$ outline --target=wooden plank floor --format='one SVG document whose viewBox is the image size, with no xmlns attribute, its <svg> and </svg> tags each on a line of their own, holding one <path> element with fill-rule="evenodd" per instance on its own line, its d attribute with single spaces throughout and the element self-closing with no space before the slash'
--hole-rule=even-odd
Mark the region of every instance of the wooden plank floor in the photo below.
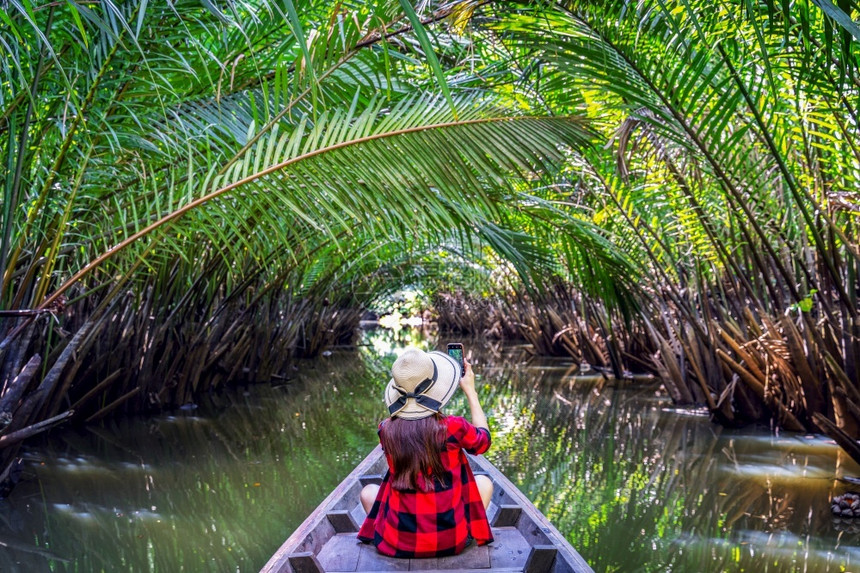
<svg viewBox="0 0 860 573">
<path fill-rule="evenodd" d="M 519 531 L 513 527 L 492 528 L 495 540 L 491 545 L 485 546 L 470 545 L 461 555 L 438 558 L 414 559 L 397 559 L 380 555 L 372 545 L 362 543 L 357 540 L 355 532 L 334 535 L 323 547 L 318 556 L 320 563 L 326 572 L 422 571 L 426 573 L 444 571 L 518 572 L 523 570 L 530 548 L 529 544 Z"/>
</svg>

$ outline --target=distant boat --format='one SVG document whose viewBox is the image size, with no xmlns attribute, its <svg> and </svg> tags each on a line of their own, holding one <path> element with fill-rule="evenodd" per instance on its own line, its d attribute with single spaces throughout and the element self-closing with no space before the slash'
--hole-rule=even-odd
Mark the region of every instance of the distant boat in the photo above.
<svg viewBox="0 0 860 573">
<path fill-rule="evenodd" d="M 334 490 L 291 535 L 262 569 L 261 573 L 283 573 L 410 571 L 440 572 L 463 571 L 551 573 L 583 573 L 594 571 L 560 533 L 504 475 L 482 456 L 468 456 L 474 474 L 486 474 L 494 483 L 494 492 L 488 514 L 495 541 L 484 546 L 471 545 L 459 555 L 437 558 L 407 559 L 386 557 L 378 553 L 373 545 L 360 543 L 355 535 L 366 514 L 359 501 L 359 494 L 363 486 L 369 483 L 380 483 L 387 466 L 381 447 L 377 446 Z"/>
</svg>

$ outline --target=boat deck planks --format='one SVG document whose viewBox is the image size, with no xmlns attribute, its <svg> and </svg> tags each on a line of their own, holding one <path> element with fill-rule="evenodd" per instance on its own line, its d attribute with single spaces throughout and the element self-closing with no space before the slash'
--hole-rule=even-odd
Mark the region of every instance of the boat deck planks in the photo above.
<svg viewBox="0 0 860 573">
<path fill-rule="evenodd" d="M 459 555 L 439 558 L 409 559 L 390 558 L 379 554 L 373 545 L 360 543 L 355 535 L 365 515 L 358 500 L 361 488 L 367 483 L 379 483 L 387 466 L 381 449 L 378 445 L 333 492 L 328 496 L 287 540 L 262 569 L 260 573 L 297 573 L 342 572 L 365 573 L 383 571 L 422 571 L 426 573 L 460 571 L 480 571 L 498 573 L 593 573 L 591 568 L 555 528 L 508 479 L 482 456 L 468 456 L 473 472 L 486 475 L 493 480 L 495 489 L 488 513 L 495 541 L 487 546 L 471 545 Z"/>
<path fill-rule="evenodd" d="M 461 555 L 438 558 L 414 559 L 398 559 L 386 557 L 378 554 L 373 546 L 359 542 L 354 533 L 342 533 L 334 535 L 322 548 L 317 556 L 318 561 L 325 571 L 333 573 L 367 571 L 472 571 L 501 570 L 522 571 L 531 548 L 525 538 L 514 526 L 492 528 L 495 540 L 490 546 L 469 546 Z"/>
</svg>

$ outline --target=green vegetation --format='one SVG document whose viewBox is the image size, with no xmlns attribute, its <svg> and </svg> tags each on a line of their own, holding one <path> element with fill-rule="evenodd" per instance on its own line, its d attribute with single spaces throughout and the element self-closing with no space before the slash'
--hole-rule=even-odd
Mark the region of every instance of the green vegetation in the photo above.
<svg viewBox="0 0 860 573">
<path fill-rule="evenodd" d="M 564 353 L 622 375 L 642 369 L 659 374 L 676 403 L 703 403 L 722 424 L 769 422 L 790 430 L 825 431 L 860 461 L 860 317 L 858 313 L 858 193 L 856 7 L 850 3 L 633 2 L 465 2 L 413 5 L 403 0 L 360 3 L 299 2 L 43 3 L 0 1 L 0 143 L 3 195 L 0 224 L 0 367 L 3 468 L 15 456 L 17 445 L 42 420 L 96 420 L 109 414 L 183 404 L 228 382 L 282 378 L 290 359 L 350 340 L 364 307 L 404 286 L 421 289 L 436 301 L 472 302 L 468 320 L 440 307 L 441 324 L 498 336 L 523 336 L 540 352 Z"/>
</svg>

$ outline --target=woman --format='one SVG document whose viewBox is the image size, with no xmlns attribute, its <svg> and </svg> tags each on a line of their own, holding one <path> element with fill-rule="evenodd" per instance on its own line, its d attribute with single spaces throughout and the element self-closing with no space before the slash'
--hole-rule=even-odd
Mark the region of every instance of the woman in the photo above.
<svg viewBox="0 0 860 573">
<path fill-rule="evenodd" d="M 389 467 L 381 485 L 368 485 L 361 491 L 361 500 L 367 515 L 357 536 L 363 541 L 374 543 L 381 554 L 397 557 L 434 557 L 459 554 L 473 539 L 479 546 L 494 541 L 485 512 L 493 491 L 492 481 L 484 475 L 474 476 L 464 453 L 481 454 L 489 449 L 491 440 L 486 417 L 478 400 L 471 366 L 467 361 L 463 377 L 459 364 L 447 354 L 408 349 L 393 363 L 392 377 L 384 396 L 391 416 L 379 424 L 379 436 Z M 441 410 L 459 386 L 466 396 L 471 411 L 471 423 L 458 416 L 445 416 Z"/>
</svg>

